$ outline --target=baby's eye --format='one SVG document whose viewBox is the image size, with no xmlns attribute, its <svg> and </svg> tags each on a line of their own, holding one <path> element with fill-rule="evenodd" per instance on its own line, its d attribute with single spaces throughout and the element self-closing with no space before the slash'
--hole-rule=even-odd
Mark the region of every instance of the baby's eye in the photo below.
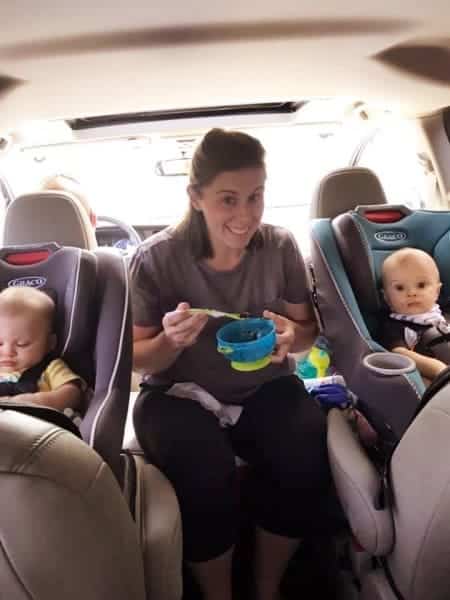
<svg viewBox="0 0 450 600">
<path fill-rule="evenodd" d="M 399 292 L 405 291 L 404 290 L 404 286 L 401 284 L 396 284 L 394 287 L 395 290 Z"/>
<path fill-rule="evenodd" d="M 427 283 L 423 281 L 419 282 L 417 287 L 420 289 L 424 289 L 427 285 Z"/>
<path fill-rule="evenodd" d="M 17 347 L 22 348 L 24 348 L 30 345 L 30 342 L 26 341 L 27 342 L 17 342 Z"/>
</svg>

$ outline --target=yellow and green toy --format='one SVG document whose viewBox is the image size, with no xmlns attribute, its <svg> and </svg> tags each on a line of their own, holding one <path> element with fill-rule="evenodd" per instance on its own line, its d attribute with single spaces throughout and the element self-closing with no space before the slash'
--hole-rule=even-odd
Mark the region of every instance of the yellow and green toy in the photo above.
<svg viewBox="0 0 450 600">
<path fill-rule="evenodd" d="M 303 379 L 318 378 L 326 376 L 331 362 L 329 346 L 326 339 L 321 336 L 319 336 L 306 357 L 297 363 L 297 375 Z"/>
</svg>

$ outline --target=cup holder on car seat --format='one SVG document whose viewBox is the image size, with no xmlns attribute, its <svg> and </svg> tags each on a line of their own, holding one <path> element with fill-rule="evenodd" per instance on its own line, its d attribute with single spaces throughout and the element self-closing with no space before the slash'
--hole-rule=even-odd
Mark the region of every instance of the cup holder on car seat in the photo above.
<svg viewBox="0 0 450 600">
<path fill-rule="evenodd" d="M 370 370 L 378 374 L 387 376 L 398 375 L 413 372 L 416 368 L 416 364 L 411 358 L 392 352 L 377 352 L 365 356 L 363 360 L 363 365 Z"/>
</svg>

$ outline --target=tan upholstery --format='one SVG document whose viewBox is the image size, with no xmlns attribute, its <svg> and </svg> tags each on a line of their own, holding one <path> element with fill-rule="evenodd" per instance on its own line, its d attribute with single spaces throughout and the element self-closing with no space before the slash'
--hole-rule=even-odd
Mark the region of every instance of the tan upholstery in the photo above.
<svg viewBox="0 0 450 600">
<path fill-rule="evenodd" d="M 355 208 L 359 205 L 374 205 L 383 204 L 387 202 L 384 192 L 377 176 L 369 169 L 361 167 L 350 167 L 333 171 L 322 179 L 314 195 L 310 211 L 311 218 L 328 218 L 332 219 L 339 215 Z"/>
<path fill-rule="evenodd" d="M 139 392 L 131 392 L 127 418 L 125 428 L 123 446 L 133 458 L 136 471 L 136 489 L 133 495 L 135 499 L 135 517 L 144 558 L 144 566 L 147 595 L 148 600 L 180 600 L 182 596 L 182 534 L 181 517 L 178 502 L 172 486 L 163 474 L 155 467 L 147 462 L 134 433 L 133 420 L 133 408 Z"/>
<path fill-rule="evenodd" d="M 145 595 L 142 556 L 137 537 L 135 525 L 116 481 L 106 463 L 86 444 L 71 434 L 53 425 L 15 411 L 0 411 L 0 438 L 1 442 L 0 465 L 0 597 L 10 600 L 112 600 L 145 600 Z"/>
<path fill-rule="evenodd" d="M 137 483 L 135 517 L 139 533 L 144 562 L 145 583 L 148 600 L 179 600 L 182 596 L 182 533 L 181 520 L 177 498 L 171 485 L 162 473 L 152 465 L 148 464 L 142 456 L 135 456 Z"/>
<path fill-rule="evenodd" d="M 402 438 L 392 458 L 391 477 L 394 501 L 391 510 L 395 534 L 392 545 L 386 542 L 386 528 L 379 526 L 386 510 L 378 511 L 373 500 L 377 493 L 376 475 L 367 458 L 364 451 L 354 438 L 350 441 L 350 430 L 342 414 L 335 410 L 330 411 L 328 441 L 331 465 L 341 501 L 351 527 L 362 545 L 368 543 L 373 553 L 381 554 L 380 550 L 383 545 L 386 549 L 384 560 L 393 582 L 404 600 L 447 600 L 450 596 L 450 460 L 450 385 L 437 393 L 419 414 Z M 363 574 L 361 600 L 393 600 L 395 596 L 384 569 L 378 568 Z"/>
<path fill-rule="evenodd" d="M 41 192 L 26 194 L 17 197 L 9 206 L 6 212 L 4 228 L 3 245 L 17 245 L 39 243 L 56 242 L 61 245 L 78 247 L 89 250 L 96 248 L 97 244 L 94 231 L 85 208 L 77 198 L 68 192 L 48 190 Z"/>
<path fill-rule="evenodd" d="M 375 468 L 361 448 L 357 439 L 343 413 L 336 409 L 332 409 L 328 415 L 328 443 L 330 463 L 340 500 L 354 535 L 363 548 L 375 556 L 384 555 L 390 551 L 393 545 L 394 535 L 392 516 L 388 509 L 381 510 L 377 508 L 380 491 L 380 478 Z"/>
<path fill-rule="evenodd" d="M 450 388 L 447 386 L 438 393 L 422 411 L 403 437 L 392 459 L 392 476 L 395 505 L 393 512 L 396 532 L 396 542 L 389 560 L 390 569 L 394 572 L 397 586 L 406 598 L 433 600 L 442 600 L 450 598 L 450 460 Z"/>
</svg>

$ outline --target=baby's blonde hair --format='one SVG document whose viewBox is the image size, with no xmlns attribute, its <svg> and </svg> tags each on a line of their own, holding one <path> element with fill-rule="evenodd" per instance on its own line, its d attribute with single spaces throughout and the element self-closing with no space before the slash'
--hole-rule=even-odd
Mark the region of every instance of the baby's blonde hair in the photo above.
<svg viewBox="0 0 450 600">
<path fill-rule="evenodd" d="M 395 268 L 405 266 L 412 261 L 417 262 L 425 262 L 430 269 L 430 272 L 435 272 L 436 281 L 440 281 L 440 277 L 438 268 L 432 257 L 424 251 L 416 248 L 406 247 L 392 253 L 383 261 L 381 272 L 381 278 L 384 285 L 388 272 Z"/>
<path fill-rule="evenodd" d="M 0 292 L 0 313 L 12 315 L 21 314 L 30 314 L 42 320 L 43 324 L 47 324 L 50 332 L 53 328 L 53 322 L 55 310 L 55 303 L 46 293 L 35 288 L 24 286 L 14 286 L 6 288 Z"/>
</svg>

